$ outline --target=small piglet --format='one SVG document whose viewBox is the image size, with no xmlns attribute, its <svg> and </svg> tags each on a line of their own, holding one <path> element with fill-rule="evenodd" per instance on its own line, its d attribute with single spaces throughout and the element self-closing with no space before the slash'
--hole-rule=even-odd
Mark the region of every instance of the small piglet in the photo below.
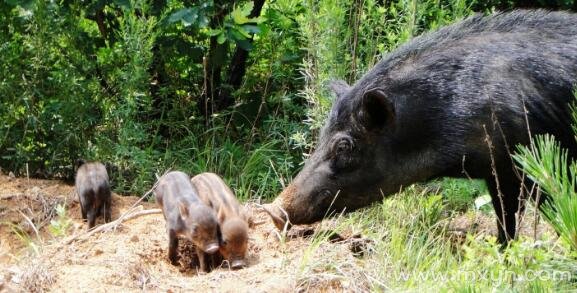
<svg viewBox="0 0 577 293">
<path fill-rule="evenodd" d="M 232 269 L 238 269 L 246 266 L 246 262 L 245 258 L 248 244 L 248 220 L 244 212 L 242 207 L 232 191 L 219 176 L 213 173 L 202 173 L 192 178 L 191 182 L 202 200 L 216 211 L 220 227 L 221 236 L 220 241 L 220 253 L 224 259 L 228 261 Z"/>
<path fill-rule="evenodd" d="M 196 192 L 193 188 L 190 182 L 190 177 L 185 173 L 177 171 L 172 171 L 161 177 L 154 191 L 157 203 L 160 205 L 165 219 L 169 236 L 168 258 L 175 266 L 177 263 L 178 236 L 183 237 L 189 240 L 194 244 L 199 261 L 201 271 L 206 272 L 207 270 L 205 259 L 205 253 L 209 254 L 213 254 L 218 251 L 219 247 L 218 234 L 218 224 L 215 212 L 200 200 Z"/>
<path fill-rule="evenodd" d="M 81 209 L 83 219 L 88 220 L 88 230 L 94 227 L 96 218 L 104 212 L 104 218 L 105 222 L 109 222 L 111 219 L 111 194 L 108 174 L 104 164 L 97 162 L 86 162 L 82 160 L 77 161 L 78 168 L 75 180 L 75 185 L 79 198 Z"/>
</svg>

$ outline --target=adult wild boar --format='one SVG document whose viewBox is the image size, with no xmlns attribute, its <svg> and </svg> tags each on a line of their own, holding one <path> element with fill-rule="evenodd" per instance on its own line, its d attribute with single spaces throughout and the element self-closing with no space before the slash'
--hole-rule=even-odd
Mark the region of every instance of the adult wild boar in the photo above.
<svg viewBox="0 0 577 293">
<path fill-rule="evenodd" d="M 88 220 L 88 229 L 94 228 L 95 224 L 96 218 L 104 212 L 104 218 L 105 222 L 109 222 L 111 219 L 111 193 L 108 174 L 104 165 L 99 162 L 86 162 L 83 160 L 78 160 L 77 164 L 78 168 L 75 180 L 75 187 L 78 194 L 83 219 Z"/>
<path fill-rule="evenodd" d="M 379 200 L 413 183 L 444 176 L 482 178 L 487 182 L 498 221 L 500 242 L 505 242 L 515 236 L 516 227 L 515 214 L 518 210 L 522 180 L 514 166 L 510 154 L 518 144 L 529 145 L 531 135 L 550 133 L 568 150 L 571 157 L 575 157 L 577 146 L 571 128 L 570 102 L 574 99 L 572 92 L 577 82 L 577 15 L 563 12 L 537 11 L 501 13 L 490 16 L 475 16 L 416 38 L 389 54 L 351 87 L 343 82 L 334 82 L 331 86 L 337 96 L 314 152 L 294 180 L 267 209 L 280 229 L 285 222 L 287 214 L 292 225 L 316 222 L 330 211 L 351 211 Z"/>
</svg>

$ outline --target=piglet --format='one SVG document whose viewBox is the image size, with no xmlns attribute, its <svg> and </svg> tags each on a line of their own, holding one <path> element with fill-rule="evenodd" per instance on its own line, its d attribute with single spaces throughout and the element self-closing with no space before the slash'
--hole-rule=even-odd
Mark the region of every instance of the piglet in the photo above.
<svg viewBox="0 0 577 293">
<path fill-rule="evenodd" d="M 220 227 L 220 247 L 219 251 L 223 258 L 228 261 L 232 269 L 238 269 L 247 265 L 245 260 L 248 243 L 248 219 L 242 207 L 233 192 L 219 176 L 213 173 L 203 173 L 193 177 L 191 181 L 200 198 L 217 213 L 218 220 Z"/>
<path fill-rule="evenodd" d="M 104 218 L 105 222 L 109 222 L 111 218 L 111 194 L 108 174 L 104 164 L 97 162 L 86 162 L 82 160 L 77 161 L 78 168 L 75 180 L 75 187 L 79 197 L 82 215 L 83 219 L 88 220 L 88 229 L 94 228 L 96 218 L 104 212 Z"/>
<path fill-rule="evenodd" d="M 168 258 L 174 266 L 177 264 L 177 259 L 178 237 L 183 237 L 189 240 L 194 244 L 199 261 L 201 271 L 206 272 L 207 268 L 205 260 L 205 254 L 213 254 L 219 250 L 218 229 L 218 224 L 215 212 L 200 200 L 196 192 L 191 185 L 190 178 L 187 174 L 177 171 L 172 171 L 161 177 L 154 191 L 157 202 L 163 211 L 164 219 L 165 217 L 169 238 Z"/>
</svg>

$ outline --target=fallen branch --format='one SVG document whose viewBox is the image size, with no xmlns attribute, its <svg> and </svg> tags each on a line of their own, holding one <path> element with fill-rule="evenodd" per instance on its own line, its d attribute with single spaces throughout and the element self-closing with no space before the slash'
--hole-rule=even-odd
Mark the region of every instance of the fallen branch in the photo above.
<svg viewBox="0 0 577 293">
<path fill-rule="evenodd" d="M 109 229 L 117 226 L 123 222 L 132 219 L 142 216 L 153 214 L 161 214 L 163 210 L 159 209 L 151 209 L 147 210 L 143 210 L 130 213 L 126 213 L 121 217 L 113 221 L 99 226 L 95 228 L 84 233 L 72 236 L 64 241 L 63 240 L 62 244 L 66 245 L 81 238 L 86 239 L 92 235 Z"/>
</svg>

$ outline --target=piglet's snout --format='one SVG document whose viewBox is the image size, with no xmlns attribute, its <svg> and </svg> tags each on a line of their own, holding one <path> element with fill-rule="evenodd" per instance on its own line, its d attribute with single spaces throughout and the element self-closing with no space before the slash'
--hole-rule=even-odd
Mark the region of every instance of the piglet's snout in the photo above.
<svg viewBox="0 0 577 293">
<path fill-rule="evenodd" d="M 218 244 L 214 243 L 207 245 L 204 250 L 205 252 L 209 254 L 213 254 L 217 252 L 219 249 L 219 248 Z"/>
</svg>

